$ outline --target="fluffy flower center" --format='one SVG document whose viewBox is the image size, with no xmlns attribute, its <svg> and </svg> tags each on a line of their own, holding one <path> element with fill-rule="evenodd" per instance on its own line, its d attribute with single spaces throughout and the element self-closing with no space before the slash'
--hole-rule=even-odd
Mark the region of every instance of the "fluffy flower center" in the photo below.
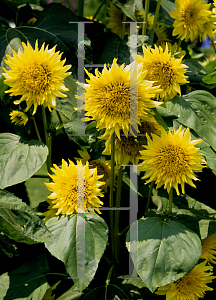
<svg viewBox="0 0 216 300">
<path fill-rule="evenodd" d="M 187 8 L 186 6 L 182 12 L 182 19 L 184 23 L 184 28 L 189 27 L 193 27 L 197 25 L 197 22 L 199 22 L 198 17 L 198 13 L 197 9 L 193 6 L 194 7 L 187 6 Z"/>
<path fill-rule="evenodd" d="M 182 148 L 178 146 L 168 145 L 159 150 L 159 154 L 156 161 L 158 166 L 162 171 L 162 173 L 168 174 L 170 176 L 174 176 L 178 174 L 184 174 L 188 168 L 188 158 L 183 148 Z"/>
<path fill-rule="evenodd" d="M 129 101 L 129 86 L 124 83 L 121 84 L 115 83 L 108 85 L 104 87 L 104 96 L 103 107 L 104 113 L 105 113 L 112 116 L 116 118 L 118 114 L 118 116 L 126 116 L 128 119 Z"/>
<path fill-rule="evenodd" d="M 26 65 L 23 71 L 22 72 L 21 79 L 21 83 L 26 92 L 30 92 L 33 94 L 40 94 L 41 92 L 45 92 L 49 88 L 51 79 L 51 72 L 49 68 L 45 63 L 37 62 L 35 61 L 30 64 Z"/>
<path fill-rule="evenodd" d="M 162 88 L 164 88 L 168 86 L 173 84 L 176 80 L 176 75 L 173 70 L 174 69 L 170 66 L 169 62 L 161 62 L 159 63 L 155 63 L 154 66 L 153 64 L 149 70 L 149 77 L 148 79 L 152 81 L 156 81 L 155 85 L 161 85 Z"/>
</svg>

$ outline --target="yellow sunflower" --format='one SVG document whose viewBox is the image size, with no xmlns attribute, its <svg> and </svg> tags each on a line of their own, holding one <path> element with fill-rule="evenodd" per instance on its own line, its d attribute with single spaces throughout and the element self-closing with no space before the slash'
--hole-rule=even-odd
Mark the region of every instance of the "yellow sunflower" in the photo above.
<svg viewBox="0 0 216 300">
<path fill-rule="evenodd" d="M 144 57 L 137 55 L 137 59 L 135 56 L 134 59 L 139 63 L 143 63 L 143 70 L 147 72 L 146 79 L 151 81 L 155 80 L 155 85 L 159 85 L 162 91 L 156 95 L 156 96 L 162 100 L 166 101 L 171 99 L 175 97 L 177 93 L 181 94 L 180 84 L 184 84 L 188 82 L 186 79 L 188 77 L 184 75 L 188 67 L 182 63 L 183 57 L 179 59 L 173 57 L 171 52 L 168 51 L 168 47 L 167 43 L 164 51 L 161 46 L 157 47 L 155 44 L 155 49 L 150 48 L 143 45 L 143 49 Z"/>
<path fill-rule="evenodd" d="M 202 0 L 176 0 L 175 2 L 177 10 L 173 11 L 169 13 L 171 17 L 175 19 L 173 26 L 174 26 L 173 34 L 174 36 L 178 35 L 181 40 L 185 39 L 190 38 L 192 43 L 196 37 L 197 38 L 200 32 L 202 32 L 202 28 L 205 23 L 209 22 L 209 18 L 207 18 L 211 16 L 211 12 L 209 9 L 211 4 L 207 4 Z"/>
<path fill-rule="evenodd" d="M 185 56 L 186 53 L 187 52 L 181 49 L 183 48 L 179 47 L 179 50 L 178 48 L 178 44 L 176 42 L 173 44 L 172 44 L 169 42 L 167 43 L 168 47 L 168 51 L 172 53 L 173 56 L 177 58 L 181 58 L 181 57 Z M 164 51 L 166 48 L 166 44 L 165 42 L 161 44 L 161 46 L 163 49 Z M 177 48 L 178 50 L 178 51 L 177 53 Z"/>
<path fill-rule="evenodd" d="M 85 106 L 80 107 L 79 109 L 86 109 L 86 120 L 98 120 L 97 127 L 99 130 L 105 128 L 111 131 L 111 135 L 114 131 L 120 140 L 120 131 L 122 130 L 124 134 L 128 134 L 130 125 L 130 132 L 133 132 L 134 124 L 138 117 L 138 124 L 141 118 L 151 112 L 151 108 L 159 106 L 162 102 L 154 101 L 152 99 L 159 90 L 158 86 L 153 86 L 154 82 L 149 81 L 145 79 L 146 72 L 142 72 L 142 64 L 137 65 L 137 72 L 135 75 L 135 62 L 125 67 L 124 65 L 118 66 L 117 63 L 117 59 L 114 59 L 112 65 L 109 70 L 105 64 L 101 74 L 96 68 L 94 77 L 94 75 L 85 70 L 90 79 L 86 80 L 88 84 L 77 83 L 81 86 L 85 88 L 85 94 L 78 97 L 85 102 Z M 137 110 L 131 105 L 129 108 L 130 99 L 138 99 L 138 115 L 137 117 Z M 132 79 L 130 79 L 130 68 L 133 70 Z"/>
<path fill-rule="evenodd" d="M 202 259 L 206 259 L 207 261 L 211 263 L 216 264 L 216 233 L 215 233 L 211 235 L 202 240 L 201 239 L 202 247 L 202 253 L 200 258 Z"/>
<path fill-rule="evenodd" d="M 56 97 L 68 97 L 60 91 L 68 91 L 64 84 L 64 79 L 72 73 L 70 72 L 66 73 L 67 70 L 71 68 L 71 65 L 63 66 L 66 59 L 61 60 L 62 55 L 55 51 L 57 45 L 51 49 L 48 50 L 48 45 L 44 50 L 45 42 L 39 51 L 38 42 L 36 40 L 34 51 L 28 41 L 27 46 L 23 42 L 24 53 L 19 49 L 18 54 L 13 50 L 13 57 L 7 55 L 7 60 L 4 61 L 11 68 L 9 71 L 5 69 L 3 74 L 6 78 L 4 82 L 11 87 L 6 93 L 10 93 L 11 96 L 23 96 L 18 100 L 14 101 L 15 104 L 18 104 L 25 100 L 27 105 L 26 110 L 27 112 L 33 104 L 34 108 L 33 114 L 35 115 L 38 105 L 43 105 L 51 110 L 51 108 L 56 108 Z"/>
<path fill-rule="evenodd" d="M 13 110 L 15 111 L 13 111 L 9 114 L 10 116 L 11 122 L 15 123 L 15 125 L 19 125 L 19 126 L 23 125 L 27 125 L 26 124 L 28 121 L 28 117 L 24 112 Z"/>
<path fill-rule="evenodd" d="M 200 38 L 200 41 L 204 41 L 208 35 L 210 39 L 214 39 L 214 30 L 216 29 L 216 25 L 210 20 L 208 22 L 204 23 L 201 29 L 200 30 L 199 34 Z"/>
<path fill-rule="evenodd" d="M 195 140 L 191 141 L 191 138 L 189 128 L 185 130 L 181 131 L 182 126 L 172 134 L 170 130 L 167 132 L 162 128 L 160 137 L 156 135 L 152 134 L 152 139 L 147 135 L 148 146 L 145 146 L 146 150 L 142 150 L 140 153 L 142 157 L 143 161 L 139 169 L 143 171 L 148 171 L 146 175 L 142 179 L 150 178 L 146 183 L 146 184 L 150 182 L 155 181 L 157 185 L 156 188 L 160 188 L 164 183 L 164 189 L 167 189 L 168 193 L 173 186 L 179 196 L 178 184 L 181 184 L 182 193 L 185 193 L 184 185 L 187 183 L 196 188 L 192 180 L 200 180 L 194 176 L 194 172 L 201 172 L 206 163 L 202 153 L 198 153 L 199 148 L 196 148 L 195 145 L 203 141 L 201 140 Z"/>
<path fill-rule="evenodd" d="M 112 32 L 116 34 L 120 37 L 121 37 L 122 32 L 122 28 L 123 22 L 122 24 L 123 18 L 123 14 L 111 1 L 110 3 L 110 7 L 107 8 L 108 14 L 109 12 L 109 17 L 105 18 L 109 21 L 108 22 L 107 28 L 110 28 Z M 129 23 L 125 23 L 125 35 L 130 35 L 130 25 Z M 132 21 L 131 19 L 127 17 L 126 20 L 127 21 Z"/>
<path fill-rule="evenodd" d="M 166 27 L 164 26 L 157 25 L 155 28 L 155 33 L 157 37 L 156 45 L 158 46 L 167 41 L 168 42 L 172 41 L 169 39 L 168 38 L 166 30 Z"/>
<path fill-rule="evenodd" d="M 53 193 L 47 198 L 51 199 L 53 205 L 52 205 L 51 209 L 57 209 L 55 215 L 64 214 L 69 215 L 73 213 L 73 212 L 86 211 L 94 212 L 94 207 L 100 207 L 104 204 L 98 197 L 103 197 L 100 187 L 106 183 L 99 180 L 104 176 L 102 175 L 97 175 L 97 169 L 95 168 L 90 169 L 87 161 L 86 165 L 82 165 L 82 162 L 77 161 L 77 166 L 71 161 L 69 159 L 69 164 L 62 158 L 62 167 L 60 168 L 54 164 L 54 168 L 51 169 L 55 175 L 48 175 L 52 178 L 53 182 L 49 183 L 45 183 L 46 187 Z M 101 212 L 95 208 L 95 209 L 99 214 Z M 82 202 L 84 197 L 84 203 Z"/>
<path fill-rule="evenodd" d="M 204 297 L 206 291 L 213 291 L 213 288 L 208 287 L 207 284 L 212 282 L 212 281 L 216 276 L 213 276 L 211 272 L 208 271 L 213 268 L 210 266 L 206 266 L 207 260 L 195 266 L 188 274 L 187 274 L 182 278 L 172 283 L 162 287 L 159 287 L 155 294 L 160 295 L 166 295 L 166 300 L 197 300 Z"/>
<path fill-rule="evenodd" d="M 139 152 L 143 149 L 143 145 L 146 145 L 146 143 L 137 141 L 137 138 L 144 138 L 144 136 L 134 137 L 136 136 L 128 136 L 124 135 L 126 136 L 121 136 L 121 140 L 116 137 L 115 140 L 115 161 L 117 165 L 127 165 L 130 163 L 137 165 L 141 156 Z M 144 134 L 149 133 L 147 134 L 151 135 L 151 133 L 157 134 L 160 134 L 161 130 L 161 126 L 157 123 L 153 117 L 147 119 L 146 117 L 146 120 L 142 120 L 140 125 L 138 127 L 139 134 Z M 107 132 L 100 138 L 107 139 L 106 143 L 105 144 L 105 149 L 102 154 L 105 155 L 111 155 L 111 138 L 110 134 Z"/>
</svg>

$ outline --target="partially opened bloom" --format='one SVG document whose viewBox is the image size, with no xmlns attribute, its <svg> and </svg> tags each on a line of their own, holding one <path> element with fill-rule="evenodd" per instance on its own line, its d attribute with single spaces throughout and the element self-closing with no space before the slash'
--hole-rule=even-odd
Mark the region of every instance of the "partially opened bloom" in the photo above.
<svg viewBox="0 0 216 300">
<path fill-rule="evenodd" d="M 190 38 L 192 43 L 196 37 L 197 38 L 201 31 L 202 33 L 203 24 L 209 22 L 209 17 L 211 16 L 211 12 L 209 9 L 211 4 L 207 4 L 202 0 L 175 0 L 175 4 L 178 9 L 169 13 L 171 17 L 175 19 L 173 26 L 174 26 L 173 34 L 174 36 L 178 35 L 181 40 L 185 39 Z"/>
<path fill-rule="evenodd" d="M 177 46 L 179 45 L 175 42 L 176 43 L 172 44 L 169 42 L 165 43 L 165 42 L 161 44 L 161 46 L 165 52 L 166 46 L 167 43 L 168 47 L 168 51 L 172 53 L 172 57 L 173 56 L 177 58 L 182 58 L 184 55 L 185 57 L 186 51 L 182 50 L 182 48 Z M 177 51 L 178 49 L 178 53 Z"/>
<path fill-rule="evenodd" d="M 136 66 L 135 62 L 125 67 L 124 65 L 118 66 L 117 59 L 114 59 L 112 66 L 108 69 L 106 65 L 104 67 L 101 74 L 96 68 L 95 72 L 95 76 L 86 70 L 86 72 L 90 79 L 86 80 L 88 84 L 77 83 L 81 86 L 85 88 L 85 94 L 78 97 L 84 101 L 85 100 L 86 120 L 97 120 L 97 127 L 99 130 L 103 128 L 111 131 L 111 135 L 114 131 L 120 140 L 120 131 L 122 130 L 124 134 L 128 134 L 130 125 L 130 131 L 133 132 L 133 125 L 136 120 L 139 124 L 141 118 L 151 112 L 151 108 L 159 106 L 161 102 L 151 100 L 159 90 L 158 86 L 153 86 L 153 82 L 146 80 L 145 79 L 146 72 L 142 72 L 142 64 Z M 135 105 L 132 106 L 132 100 L 136 104 L 138 101 L 138 110 Z M 84 109 L 84 106 L 83 106 L 78 109 Z"/>
<path fill-rule="evenodd" d="M 213 288 L 207 286 L 207 284 L 212 282 L 212 281 L 216 276 L 213 276 L 211 272 L 208 272 L 213 268 L 210 266 L 206 266 L 207 260 L 195 266 L 188 274 L 187 274 L 182 278 L 172 283 L 162 287 L 159 287 L 155 293 L 158 295 L 166 295 L 166 300 L 197 300 L 204 297 L 206 291 L 213 291 Z"/>
<path fill-rule="evenodd" d="M 147 71 L 146 79 L 151 81 L 155 81 L 155 85 L 160 86 L 161 92 L 157 94 L 157 98 L 166 101 L 171 99 L 175 97 L 177 93 L 181 95 L 180 85 L 188 82 L 185 75 L 184 75 L 188 67 L 182 63 L 182 58 L 176 59 L 168 49 L 167 43 L 164 51 L 161 46 L 157 47 L 155 44 L 155 49 L 143 46 L 144 57 L 137 55 L 138 58 L 134 57 L 138 63 L 143 63 L 143 71 Z"/>
<path fill-rule="evenodd" d="M 145 139 L 146 132 L 147 133 L 151 136 L 152 133 L 156 134 L 160 134 L 161 130 L 161 126 L 157 123 L 153 117 L 147 117 L 149 118 L 145 118 L 145 120 L 141 120 L 141 124 L 138 127 L 138 131 L 140 135 L 139 137 L 133 136 L 121 135 L 121 140 L 116 137 L 115 140 L 115 161 L 117 165 L 127 165 L 130 163 L 137 165 L 141 156 L 139 152 L 143 149 L 143 145 L 147 145 L 145 141 L 139 141 L 136 139 Z M 107 131 L 104 136 L 101 137 L 107 140 L 105 145 L 105 149 L 102 154 L 107 155 L 111 155 L 111 137 L 110 135 Z"/>
<path fill-rule="evenodd" d="M 143 171 L 148 171 L 146 175 L 141 179 L 149 179 L 146 184 L 153 181 L 157 184 L 156 188 L 160 188 L 163 184 L 165 190 L 167 188 L 168 194 L 173 186 L 179 196 L 178 184 L 181 184 L 182 193 L 185 193 L 185 182 L 196 188 L 192 180 L 199 180 L 195 177 L 194 172 L 201 172 L 206 163 L 203 158 L 203 154 L 198 152 L 199 148 L 194 147 L 203 140 L 191 140 L 189 128 L 185 130 L 181 131 L 182 126 L 172 134 L 170 130 L 167 132 L 163 129 L 161 129 L 161 136 L 159 136 L 152 134 L 152 139 L 147 135 L 148 146 L 143 146 L 147 149 L 140 151 L 143 161 L 139 169 Z"/>
<path fill-rule="evenodd" d="M 122 22 L 123 20 L 123 14 L 110 0 L 110 7 L 107 8 L 108 14 L 109 12 L 109 17 L 107 17 L 108 23 L 107 28 L 110 28 L 112 32 L 116 34 L 120 37 L 121 37 L 123 24 Z M 125 26 L 125 35 L 130 35 L 130 24 L 126 23 Z M 127 17 L 126 21 L 133 21 Z"/>
<path fill-rule="evenodd" d="M 35 114 L 39 104 L 49 108 L 56 108 L 56 97 L 67 97 L 67 95 L 62 93 L 62 91 L 68 91 L 64 84 L 64 79 L 72 73 L 70 72 L 65 72 L 71 68 L 71 65 L 63 66 L 66 60 L 67 59 L 61 60 L 62 53 L 55 52 L 56 46 L 48 50 L 48 45 L 45 49 L 45 42 L 39 51 L 38 41 L 35 42 L 35 51 L 28 42 L 22 44 L 24 51 L 19 50 L 17 54 L 14 50 L 13 53 L 13 57 L 7 55 L 7 60 L 4 61 L 12 69 L 8 70 L 4 69 L 5 83 L 11 88 L 6 92 L 13 96 L 22 96 L 19 100 L 13 101 L 16 105 L 26 100 L 26 112 L 30 109 L 33 104 L 34 108 L 33 114 Z"/>
<path fill-rule="evenodd" d="M 207 261 L 211 263 L 216 264 L 216 233 L 215 233 L 211 235 L 202 240 L 201 239 L 202 247 L 202 253 L 200 258 L 202 259 L 206 259 Z"/>
<path fill-rule="evenodd" d="M 13 111 L 9 114 L 10 116 L 11 122 L 15 123 L 15 125 L 19 125 L 19 126 L 23 125 L 27 125 L 26 124 L 28 121 L 28 117 L 24 112 L 15 110 Z"/>
<path fill-rule="evenodd" d="M 52 209 L 57 209 L 56 215 L 63 214 L 69 215 L 73 213 L 73 212 L 86 211 L 94 212 L 94 207 L 100 207 L 104 203 L 97 197 L 103 197 L 100 187 L 106 183 L 99 180 L 104 176 L 102 175 L 97 175 L 97 168 L 89 169 L 89 163 L 86 161 L 86 165 L 82 165 L 81 161 L 77 161 L 77 166 L 71 161 L 69 159 L 69 164 L 62 158 L 62 167 L 60 168 L 54 164 L 54 168 L 50 168 L 56 175 L 48 175 L 52 178 L 53 182 L 49 183 L 45 183 L 46 187 L 53 193 L 48 197 L 53 203 Z M 101 212 L 95 208 L 95 210 L 99 213 Z"/>
</svg>

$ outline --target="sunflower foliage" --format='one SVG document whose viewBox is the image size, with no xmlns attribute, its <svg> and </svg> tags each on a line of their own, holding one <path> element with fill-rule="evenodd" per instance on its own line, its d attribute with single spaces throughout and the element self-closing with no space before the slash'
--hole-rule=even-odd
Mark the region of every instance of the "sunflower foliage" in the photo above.
<svg viewBox="0 0 216 300">
<path fill-rule="evenodd" d="M 183 300 L 212 299 L 215 285 L 216 241 L 216 211 L 214 182 L 216 173 L 216 53 L 215 39 L 216 27 L 216 2 L 200 0 L 111 0 L 57 0 L 16 0 L 0 0 L 0 120 L 1 124 L 0 141 L 0 300 L 33 299 L 42 300 L 91 299 L 150 299 Z"/>
</svg>

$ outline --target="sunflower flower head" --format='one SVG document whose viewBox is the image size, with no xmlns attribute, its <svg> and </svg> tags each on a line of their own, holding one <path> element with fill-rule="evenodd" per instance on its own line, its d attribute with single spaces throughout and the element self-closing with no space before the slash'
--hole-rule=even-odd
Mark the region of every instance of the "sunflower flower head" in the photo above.
<svg viewBox="0 0 216 300">
<path fill-rule="evenodd" d="M 202 247 L 202 253 L 200 258 L 203 259 L 204 259 L 211 263 L 216 264 L 216 233 L 215 233 L 211 235 L 202 240 L 201 239 Z"/>
<path fill-rule="evenodd" d="M 171 131 L 167 132 L 162 128 L 160 137 L 156 135 L 152 134 L 152 139 L 147 135 L 148 145 L 144 147 L 147 149 L 140 152 L 143 161 L 139 169 L 143 171 L 148 171 L 146 175 L 142 179 L 150 178 L 146 183 L 146 184 L 153 181 L 157 184 L 156 188 L 160 188 L 163 184 L 165 189 L 167 189 L 168 194 L 173 186 L 179 196 L 178 184 L 181 184 L 182 193 L 186 193 L 184 186 L 187 182 L 190 186 L 196 187 L 192 180 L 199 180 L 195 177 L 194 172 L 201 172 L 206 163 L 203 157 L 202 153 L 198 153 L 199 148 L 194 147 L 203 140 L 195 140 L 191 141 L 191 138 L 189 128 L 185 130 L 181 131 L 182 125 L 179 129 L 172 134 Z"/>
<path fill-rule="evenodd" d="M 97 208 L 101 207 L 104 203 L 97 197 L 103 197 L 100 187 L 106 183 L 100 180 L 104 175 L 97 175 L 97 168 L 89 169 L 89 163 L 86 161 L 86 165 L 82 165 L 82 161 L 78 161 L 76 166 L 71 160 L 68 164 L 63 158 L 62 160 L 62 167 L 60 168 L 54 164 L 54 168 L 51 169 L 55 175 L 48 175 L 52 178 L 53 182 L 49 183 L 45 183 L 46 187 L 53 193 L 48 197 L 52 202 L 52 209 L 57 209 L 56 215 L 63 214 L 70 215 L 74 212 L 87 211 L 94 212 L 94 208 L 99 214 L 100 212 Z"/>
<path fill-rule="evenodd" d="M 211 272 L 208 272 L 213 268 L 210 266 L 206 266 L 207 260 L 195 266 L 188 274 L 187 274 L 182 278 L 172 283 L 162 287 L 159 287 L 155 294 L 160 295 L 166 295 L 166 300 L 197 300 L 204 297 L 206 291 L 211 291 L 214 289 L 206 285 L 212 281 L 216 276 L 213 276 Z"/>
<path fill-rule="evenodd" d="M 19 49 L 18 54 L 13 50 L 13 57 L 7 55 L 5 62 L 11 69 L 9 70 L 4 69 L 5 83 L 11 88 L 6 92 L 13 96 L 22 96 L 19 100 L 13 101 L 16 105 L 26 100 L 26 112 L 30 109 L 33 104 L 34 108 L 33 114 L 35 114 L 39 104 L 49 108 L 56 108 L 56 97 L 67 97 L 67 95 L 62 93 L 62 91 L 68 91 L 64 84 L 64 79 L 72 73 L 70 72 L 65 72 L 71 68 L 71 65 L 64 66 L 65 60 L 61 60 L 62 55 L 55 51 L 57 45 L 51 49 L 48 50 L 48 45 L 45 49 L 45 42 L 39 51 L 38 41 L 35 42 L 35 51 L 29 43 L 22 43 L 23 48 L 23 52 Z"/>
<path fill-rule="evenodd" d="M 15 125 L 19 125 L 20 126 L 24 125 L 25 126 L 28 121 L 28 117 L 24 112 L 16 110 L 12 111 L 9 115 L 10 115 L 10 118 L 11 122 L 15 123 Z"/>
<path fill-rule="evenodd" d="M 85 105 L 77 109 L 82 109 L 85 107 L 87 120 L 97 120 L 97 129 L 103 129 L 110 130 L 112 135 L 114 131 L 120 140 L 120 131 L 122 130 L 124 134 L 128 134 L 130 124 L 130 130 L 132 133 L 134 126 L 133 125 L 136 119 L 140 123 L 141 117 L 151 113 L 151 108 L 159 106 L 162 102 L 154 101 L 152 99 L 160 90 L 157 85 L 153 86 L 154 82 L 149 81 L 145 79 L 146 72 L 142 72 L 142 64 L 138 65 L 136 70 L 135 66 L 135 62 L 125 67 L 124 65 L 118 66 L 117 59 L 114 59 L 112 66 L 108 69 L 106 65 L 104 67 L 101 74 L 96 68 L 95 76 L 86 70 L 86 72 L 90 79 L 86 80 L 88 84 L 77 83 L 81 86 L 85 88 L 85 93 L 77 98 L 85 101 Z M 138 109 L 132 108 L 135 106 L 129 106 L 131 99 L 138 100 Z M 130 68 L 132 68 L 131 75 L 130 74 Z"/>
<path fill-rule="evenodd" d="M 193 42 L 195 38 L 197 38 L 201 31 L 202 33 L 203 24 L 208 23 L 211 15 L 211 11 L 209 9 L 211 4 L 207 4 L 202 0 L 176 0 L 175 2 L 177 10 L 173 11 L 169 13 L 171 17 L 175 19 L 173 26 L 174 25 L 173 36 L 179 35 L 177 36 L 182 40 L 189 38 Z"/>
<path fill-rule="evenodd" d="M 116 34 L 120 37 L 121 37 L 123 24 L 122 22 L 123 20 L 123 14 L 110 0 L 110 7 L 107 8 L 108 14 L 109 12 L 109 17 L 105 18 L 109 21 L 108 22 L 107 28 L 110 28 L 112 32 Z M 130 35 L 130 24 L 126 23 L 125 26 L 125 35 Z M 131 19 L 127 17 L 126 20 L 127 21 L 132 21 Z"/>
<path fill-rule="evenodd" d="M 155 49 L 143 46 L 144 57 L 137 55 L 138 58 L 134 57 L 138 63 L 143 63 L 143 70 L 147 72 L 146 79 L 152 81 L 154 80 L 156 85 L 160 86 L 161 90 L 156 96 L 162 100 L 166 101 L 171 99 L 175 97 L 177 93 L 181 95 L 180 84 L 184 84 L 188 82 L 186 79 L 188 77 L 184 75 L 188 67 L 182 63 L 182 58 L 178 59 L 172 56 L 172 53 L 168 51 L 168 47 L 167 43 L 164 51 L 161 46 L 157 47 L 155 44 Z"/>
<path fill-rule="evenodd" d="M 143 145 L 147 145 L 145 141 L 138 141 L 137 138 L 144 138 L 147 132 L 150 136 L 152 133 L 156 134 L 160 134 L 160 126 L 155 120 L 153 117 L 149 117 L 142 120 L 141 119 L 141 123 L 138 127 L 138 133 L 143 135 L 138 137 L 134 136 L 125 135 L 121 134 L 121 139 L 115 138 L 115 160 L 116 164 L 120 166 L 123 165 L 127 165 L 130 163 L 137 165 L 141 156 L 139 152 L 143 149 Z M 107 132 L 100 138 L 106 139 L 105 148 L 105 149 L 102 154 L 107 155 L 111 155 L 111 138 L 110 134 Z"/>
</svg>

